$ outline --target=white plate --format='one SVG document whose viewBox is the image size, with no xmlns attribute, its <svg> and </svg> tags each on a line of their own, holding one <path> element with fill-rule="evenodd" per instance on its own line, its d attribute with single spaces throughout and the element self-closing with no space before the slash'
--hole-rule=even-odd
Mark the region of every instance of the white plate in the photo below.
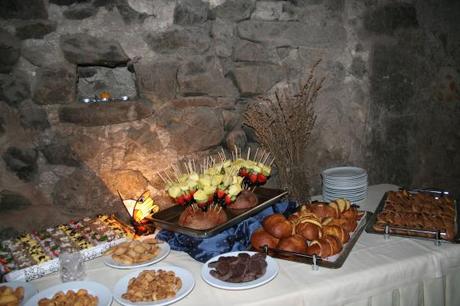
<svg viewBox="0 0 460 306">
<path fill-rule="evenodd" d="M 140 263 L 136 263 L 131 265 L 122 264 L 115 261 L 114 261 L 110 255 L 104 257 L 104 263 L 108 266 L 115 268 L 122 269 L 133 269 L 148 266 L 156 263 L 160 261 L 166 257 L 170 252 L 170 247 L 168 243 L 164 242 L 158 244 L 159 248 L 159 252 L 156 257 L 148 261 Z"/>
<path fill-rule="evenodd" d="M 57 292 L 61 291 L 65 293 L 70 290 L 77 291 L 80 289 L 87 289 L 88 293 L 94 296 L 97 296 L 99 300 L 98 306 L 107 306 L 111 305 L 112 301 L 112 295 L 109 289 L 103 285 L 99 283 L 91 281 L 75 281 L 73 282 L 68 282 L 53 286 L 42 291 L 35 295 L 25 303 L 25 306 L 37 306 L 39 301 L 44 298 L 52 298 Z"/>
<path fill-rule="evenodd" d="M 189 271 L 179 267 L 170 265 L 160 265 L 145 270 L 157 270 L 161 269 L 165 271 L 173 271 L 177 277 L 181 278 L 182 284 L 181 289 L 177 292 L 175 297 L 167 299 L 157 301 L 147 302 L 132 302 L 126 299 L 122 298 L 122 294 L 126 293 L 130 279 L 138 276 L 140 272 L 145 271 L 143 270 L 138 270 L 126 275 L 117 282 L 114 287 L 113 291 L 115 300 L 122 305 L 127 306 L 155 306 L 168 305 L 178 301 L 182 299 L 186 296 L 194 289 L 195 281 L 192 275 Z"/>
<path fill-rule="evenodd" d="M 336 177 L 352 179 L 353 178 L 359 178 L 367 175 L 367 173 L 364 169 L 356 167 L 335 167 L 337 168 L 333 168 L 327 169 L 322 172 L 324 178 L 325 177 Z"/>
<path fill-rule="evenodd" d="M 257 252 L 243 251 L 236 251 L 223 254 L 216 256 L 207 261 L 202 267 L 201 275 L 204 281 L 210 285 L 221 289 L 232 290 L 242 290 L 249 289 L 264 285 L 274 279 L 278 273 L 279 269 L 277 262 L 272 257 L 268 256 L 266 258 L 267 266 L 265 274 L 257 279 L 252 281 L 240 283 L 234 283 L 222 281 L 212 276 L 209 272 L 214 269 L 208 267 L 209 263 L 216 261 L 222 256 L 236 256 L 241 253 L 246 253 L 252 255 Z"/>
<path fill-rule="evenodd" d="M 24 289 L 24 295 L 22 301 L 20 305 L 24 305 L 31 297 L 35 295 L 38 291 L 35 287 L 35 286 L 30 283 L 25 282 L 13 281 L 15 282 L 0 283 L 0 287 L 2 286 L 6 286 L 15 289 L 18 287 L 23 287 Z"/>
</svg>

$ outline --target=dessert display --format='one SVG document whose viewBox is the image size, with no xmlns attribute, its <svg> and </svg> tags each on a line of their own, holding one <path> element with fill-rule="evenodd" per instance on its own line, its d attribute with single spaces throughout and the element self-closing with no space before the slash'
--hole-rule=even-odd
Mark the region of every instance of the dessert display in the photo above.
<svg viewBox="0 0 460 306">
<path fill-rule="evenodd" d="M 383 204 L 383 208 L 378 208 L 376 214 L 376 220 L 372 227 L 375 231 L 383 233 L 386 225 L 396 228 L 390 230 L 394 233 L 402 234 L 412 236 L 433 237 L 433 234 L 413 231 L 403 231 L 404 228 L 409 229 L 435 232 L 440 230 L 442 239 L 449 240 L 455 239 L 456 231 L 456 212 L 455 203 L 452 198 L 444 196 L 442 197 L 437 197 L 430 194 L 421 192 L 417 193 L 411 193 L 404 190 L 388 192 Z"/>
<path fill-rule="evenodd" d="M 102 254 L 103 250 L 99 252 L 99 249 L 120 239 L 124 239 L 132 235 L 131 229 L 124 224 L 115 217 L 106 215 L 101 215 L 91 218 L 87 217 L 77 221 L 23 234 L 16 238 L 2 241 L 0 245 L 0 264 L 2 273 L 8 273 L 14 271 L 18 271 L 39 265 L 43 265 L 53 263 L 58 257 L 61 252 L 73 250 L 80 250 L 92 255 L 94 257 Z M 34 277 L 29 272 L 27 277 Z M 40 271 L 41 274 L 47 271 Z"/>
<path fill-rule="evenodd" d="M 122 243 L 111 248 L 104 253 L 104 255 L 111 255 L 111 258 L 116 262 L 121 264 L 130 265 L 137 263 L 142 263 L 150 260 L 156 257 L 159 252 L 158 240 L 151 238 L 142 241 L 138 240 L 133 240 Z"/>
<path fill-rule="evenodd" d="M 141 302 L 156 301 L 165 299 L 175 297 L 177 292 L 182 288 L 182 282 L 180 278 L 176 276 L 174 272 L 160 269 L 158 270 L 144 270 L 136 277 L 131 278 L 128 284 L 127 292 L 123 293 L 121 297 L 132 302 Z"/>
<path fill-rule="evenodd" d="M 44 298 L 39 300 L 38 306 L 63 306 L 70 305 L 93 306 L 97 306 L 99 301 L 98 297 L 90 294 L 88 292 L 86 289 L 80 289 L 77 291 L 69 290 L 65 293 L 61 291 L 57 292 L 52 298 Z"/>
<path fill-rule="evenodd" d="M 241 253 L 236 256 L 220 256 L 217 261 L 213 261 L 207 265 L 214 270 L 210 270 L 210 274 L 214 277 L 222 281 L 234 283 L 241 283 L 256 280 L 265 274 L 267 266 L 266 255 L 262 253 L 257 253 L 253 255 L 245 253 Z"/>
<path fill-rule="evenodd" d="M 0 306 L 19 306 L 22 301 L 24 297 L 24 288 L 22 287 L 18 287 L 14 289 L 10 287 L 6 286 L 0 286 Z"/>
<path fill-rule="evenodd" d="M 257 150 L 252 159 L 249 148 L 245 159 L 241 157 L 241 152 L 236 148 L 230 161 L 222 151 L 219 155 L 219 160 L 209 157 L 198 167 L 193 160 L 184 164 L 184 174 L 180 171 L 178 166 L 172 166 L 170 172 L 166 171 L 158 174 L 165 183 L 167 192 L 177 205 L 185 207 L 178 221 L 178 225 L 198 230 L 210 229 L 226 222 L 228 218 L 226 209 L 243 210 L 255 207 L 258 203 L 258 198 L 250 189 L 265 184 L 271 173 L 271 167 L 267 162 L 270 154 L 262 150 Z"/>
<path fill-rule="evenodd" d="M 316 255 L 324 258 L 332 256 L 341 252 L 345 244 L 349 241 L 351 234 L 356 228 L 363 214 L 354 207 L 352 207 L 350 201 L 343 199 L 338 199 L 330 203 L 316 202 L 306 205 L 302 205 L 299 210 L 287 218 L 281 214 L 273 214 L 265 218 L 262 223 L 262 227 L 255 231 L 251 237 L 251 244 L 257 250 L 261 251 L 265 245 L 272 249 L 277 249 L 292 252 L 310 255 Z"/>
</svg>

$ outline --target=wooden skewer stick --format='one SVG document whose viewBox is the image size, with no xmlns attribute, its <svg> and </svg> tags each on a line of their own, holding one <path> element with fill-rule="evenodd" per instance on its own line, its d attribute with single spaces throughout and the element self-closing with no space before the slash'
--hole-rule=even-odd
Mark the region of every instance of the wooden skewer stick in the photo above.
<svg viewBox="0 0 460 306">
<path fill-rule="evenodd" d="M 273 157 L 273 158 L 269 165 L 271 167 L 273 164 L 275 160 L 275 157 Z"/>
<path fill-rule="evenodd" d="M 254 158 L 254 159 L 252 160 L 257 161 L 257 157 L 259 150 L 259 148 L 257 148 L 255 153 Z"/>
<path fill-rule="evenodd" d="M 172 183 L 174 182 L 171 178 L 167 172 L 168 171 L 164 171 L 165 174 L 169 181 Z"/>
<path fill-rule="evenodd" d="M 248 145 L 247 158 L 247 160 L 250 160 L 250 153 L 251 149 Z"/>
<path fill-rule="evenodd" d="M 270 152 L 268 152 L 262 163 L 265 164 L 268 159 L 270 155 Z"/>
<path fill-rule="evenodd" d="M 161 174 L 161 172 L 157 172 L 157 173 L 160 178 L 165 184 L 168 183 Z"/>
</svg>

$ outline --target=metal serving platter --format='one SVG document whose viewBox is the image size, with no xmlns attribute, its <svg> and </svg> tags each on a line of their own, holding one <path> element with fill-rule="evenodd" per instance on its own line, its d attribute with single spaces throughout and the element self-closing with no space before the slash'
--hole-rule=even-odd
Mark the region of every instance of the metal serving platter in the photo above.
<svg viewBox="0 0 460 306">
<path fill-rule="evenodd" d="M 161 211 L 155 214 L 152 220 L 154 222 L 160 227 L 167 230 L 177 232 L 198 238 L 205 238 L 213 236 L 230 227 L 235 225 L 251 216 L 276 203 L 288 194 L 288 192 L 283 190 L 258 187 L 254 191 L 258 198 L 258 204 L 254 207 L 244 210 L 232 210 L 228 208 L 224 208 L 228 217 L 228 221 L 211 229 L 203 230 L 197 230 L 181 226 L 178 223 L 179 217 L 185 208 L 181 206 L 176 205 Z"/>
<path fill-rule="evenodd" d="M 357 227 L 351 236 L 349 241 L 345 244 L 341 252 L 333 256 L 326 258 L 322 258 L 318 256 L 313 255 L 313 256 L 301 253 L 286 251 L 279 249 L 270 248 L 266 246 L 264 248 L 265 253 L 273 257 L 282 259 L 292 261 L 309 264 L 313 266 L 313 270 L 317 270 L 319 267 L 323 267 L 336 269 L 342 267 L 342 266 L 362 233 L 373 214 L 367 211 L 364 211 L 364 214 L 361 219 L 358 223 Z"/>
<path fill-rule="evenodd" d="M 459 201 L 454 199 L 455 215 L 454 225 L 456 232 L 454 239 L 450 240 L 444 239 L 445 233 L 440 230 L 436 231 L 399 227 L 391 226 L 387 225 L 383 231 L 377 231 L 373 227 L 377 220 L 377 216 L 383 211 L 385 203 L 390 192 L 386 192 L 382 198 L 371 219 L 366 228 L 366 232 L 379 235 L 384 235 L 384 237 L 395 236 L 418 239 L 431 240 L 435 242 L 438 246 L 441 242 L 460 243 L 460 227 L 459 229 L 460 212 Z M 433 197 L 450 196 L 448 191 L 433 188 L 425 189 L 412 189 L 408 190 L 400 187 L 400 190 L 406 190 L 410 193 L 426 193 L 432 195 Z"/>
</svg>

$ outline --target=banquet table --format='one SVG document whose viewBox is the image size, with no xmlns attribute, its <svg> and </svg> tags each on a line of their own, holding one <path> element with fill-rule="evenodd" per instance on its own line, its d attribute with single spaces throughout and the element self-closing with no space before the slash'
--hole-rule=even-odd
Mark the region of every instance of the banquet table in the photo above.
<svg viewBox="0 0 460 306">
<path fill-rule="evenodd" d="M 177 302 L 177 306 L 186 305 L 314 305 L 345 305 L 349 306 L 368 305 L 398 305 L 402 306 L 415 305 L 460 305 L 460 276 L 460 245 L 443 242 L 439 247 L 429 240 L 403 238 L 393 236 L 385 240 L 383 236 L 363 232 L 342 267 L 338 269 L 330 269 L 321 267 L 315 272 L 310 265 L 278 259 L 279 273 L 271 282 L 256 288 L 238 291 L 232 291 L 214 288 L 201 279 L 202 264 L 183 252 L 172 251 L 160 264 L 169 264 L 188 269 L 194 276 L 196 283 L 192 292 L 183 299 Z M 119 279 L 132 271 L 115 269 L 105 266 L 101 258 L 86 262 L 86 279 L 102 283 L 111 290 Z M 386 184 L 369 186 L 368 198 L 359 204 L 362 209 L 373 212 L 385 192 L 389 190 L 397 190 L 398 186 Z M 54 273 L 32 281 L 39 291 L 60 283 L 58 274 Z M 120 305 L 114 300 L 112 305 Z"/>
</svg>

